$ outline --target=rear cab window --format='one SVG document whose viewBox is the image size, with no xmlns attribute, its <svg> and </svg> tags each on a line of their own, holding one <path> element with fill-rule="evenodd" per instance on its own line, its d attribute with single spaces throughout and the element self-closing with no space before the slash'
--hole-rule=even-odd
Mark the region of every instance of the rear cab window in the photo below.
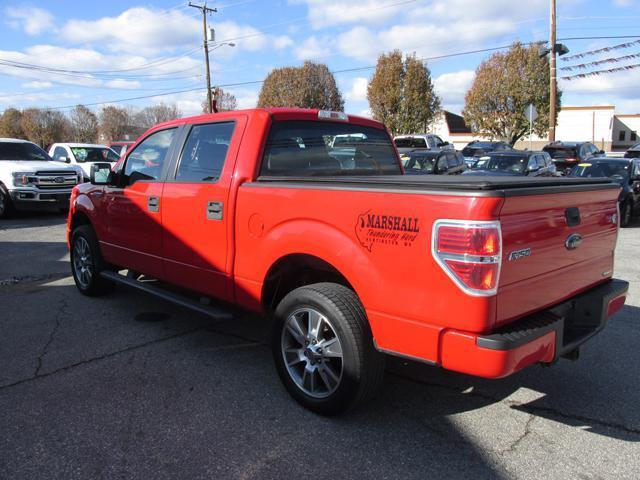
<svg viewBox="0 0 640 480">
<path fill-rule="evenodd" d="M 354 175 L 401 175 L 402 171 L 391 140 L 385 130 L 372 127 L 346 123 L 306 120 L 282 121 L 273 124 L 268 136 L 260 172 L 260 176 L 296 176 L 300 177 Z"/>
<path fill-rule="evenodd" d="M 180 158 L 175 180 L 179 182 L 208 182 L 213 183 L 219 180 L 227 155 L 235 127 L 235 121 L 206 124 L 199 124 L 192 126 Z"/>
</svg>

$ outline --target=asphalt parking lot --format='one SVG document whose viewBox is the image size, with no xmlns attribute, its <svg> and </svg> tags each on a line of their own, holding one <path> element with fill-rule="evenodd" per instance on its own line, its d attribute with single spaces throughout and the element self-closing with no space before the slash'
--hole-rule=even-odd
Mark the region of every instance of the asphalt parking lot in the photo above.
<svg viewBox="0 0 640 480">
<path fill-rule="evenodd" d="M 501 381 L 484 381 L 390 358 L 384 388 L 376 400 L 357 411 L 338 418 L 321 418 L 298 406 L 279 384 L 266 343 L 267 322 L 248 315 L 219 323 L 121 287 L 106 297 L 91 300 L 78 294 L 70 276 L 64 233 L 64 216 L 34 213 L 0 223 L 0 479 L 168 478 L 393 478 L 404 479 L 445 478 L 638 478 L 640 470 L 640 245 L 640 222 L 621 232 L 616 254 L 616 276 L 632 282 L 628 304 L 599 336 L 584 347 L 579 362 L 564 360 L 552 368 L 534 367 Z"/>
</svg>

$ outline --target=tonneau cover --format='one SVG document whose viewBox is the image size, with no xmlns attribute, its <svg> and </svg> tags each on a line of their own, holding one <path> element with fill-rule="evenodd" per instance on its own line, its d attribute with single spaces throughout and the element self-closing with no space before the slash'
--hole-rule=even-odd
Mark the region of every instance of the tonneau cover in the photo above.
<svg viewBox="0 0 640 480">
<path fill-rule="evenodd" d="M 259 183 L 276 183 L 316 184 L 320 186 L 352 187 L 359 188 L 386 188 L 410 190 L 476 191 L 498 191 L 539 189 L 564 191 L 577 190 L 583 190 L 609 188 L 619 188 L 619 184 L 607 178 L 553 177 L 460 176 L 430 175 L 371 175 L 369 176 L 314 176 L 304 177 L 282 176 L 262 176 L 257 179 Z"/>
</svg>

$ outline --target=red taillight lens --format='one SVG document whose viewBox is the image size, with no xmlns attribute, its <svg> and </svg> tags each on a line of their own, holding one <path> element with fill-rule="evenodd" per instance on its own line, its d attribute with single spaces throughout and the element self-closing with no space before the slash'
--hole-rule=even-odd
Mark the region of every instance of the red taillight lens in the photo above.
<svg viewBox="0 0 640 480">
<path fill-rule="evenodd" d="M 445 260 L 446 264 L 453 273 L 468 287 L 475 290 L 491 290 L 496 288 L 497 284 L 498 268 L 498 264 L 494 263 L 468 263 L 452 260 Z"/>
<path fill-rule="evenodd" d="M 498 254 L 500 247 L 500 242 L 498 230 L 494 228 L 479 228 L 475 227 L 463 228 L 455 226 L 442 226 L 438 232 L 438 241 L 437 248 L 439 252 L 484 256 L 492 256 Z"/>
<path fill-rule="evenodd" d="M 496 221 L 477 221 L 438 220 L 434 226 L 432 243 L 432 252 L 437 262 L 462 290 L 471 295 L 488 296 L 496 293 L 498 285 L 501 262 L 501 244 L 500 223 Z"/>
</svg>

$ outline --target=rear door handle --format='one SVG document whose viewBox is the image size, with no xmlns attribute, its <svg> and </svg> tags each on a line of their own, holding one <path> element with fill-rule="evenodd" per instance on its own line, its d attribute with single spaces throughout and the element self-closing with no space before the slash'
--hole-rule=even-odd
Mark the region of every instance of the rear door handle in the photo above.
<svg viewBox="0 0 640 480">
<path fill-rule="evenodd" d="M 223 202 L 209 201 L 207 204 L 206 215 L 208 220 L 222 220 L 223 216 Z"/>
<path fill-rule="evenodd" d="M 150 196 L 149 198 L 148 196 L 147 203 L 148 209 L 150 212 L 154 212 L 154 213 L 159 211 L 159 198 L 154 196 Z"/>
</svg>

